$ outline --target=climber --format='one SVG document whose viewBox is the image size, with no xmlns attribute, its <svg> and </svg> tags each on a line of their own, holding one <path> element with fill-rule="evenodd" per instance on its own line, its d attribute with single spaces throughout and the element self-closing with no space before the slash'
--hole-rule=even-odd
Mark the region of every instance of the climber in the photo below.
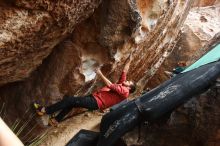
<svg viewBox="0 0 220 146">
<path fill-rule="evenodd" d="M 185 70 L 187 67 L 186 62 L 180 61 L 179 63 L 178 61 L 177 67 L 176 67 L 171 71 L 173 72 L 168 71 L 164 71 L 165 74 L 171 77 L 173 77 L 178 74 Z"/>
<path fill-rule="evenodd" d="M 173 73 L 176 74 L 178 74 L 185 70 L 187 66 L 186 63 L 187 62 L 180 61 L 179 63 L 178 61 L 178 66 L 177 67 L 173 69 Z"/>
<path fill-rule="evenodd" d="M 85 108 L 91 110 L 95 110 L 99 109 L 102 110 L 110 107 L 118 103 L 127 98 L 128 98 L 129 94 L 134 92 L 135 90 L 135 84 L 131 81 L 127 81 L 126 78 L 126 73 L 128 72 L 129 68 L 132 58 L 132 54 L 131 54 L 126 61 L 125 65 L 120 78 L 118 82 L 117 83 L 113 83 L 103 75 L 100 69 L 96 70 L 97 75 L 99 75 L 104 82 L 106 86 L 96 91 L 90 95 L 85 96 L 81 97 L 68 96 L 60 101 L 52 105 L 45 107 L 37 103 L 34 103 L 34 107 L 37 113 L 37 114 L 41 116 L 46 114 L 50 115 L 58 111 L 60 111 L 60 113 L 54 118 L 50 118 L 49 123 L 50 125 L 55 126 L 71 111 L 73 107 L 80 107 Z"/>
</svg>

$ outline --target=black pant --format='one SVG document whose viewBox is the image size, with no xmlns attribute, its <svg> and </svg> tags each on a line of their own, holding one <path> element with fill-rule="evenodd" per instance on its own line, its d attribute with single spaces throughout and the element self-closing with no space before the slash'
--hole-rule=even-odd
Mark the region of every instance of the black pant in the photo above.
<svg viewBox="0 0 220 146">
<path fill-rule="evenodd" d="M 61 110 L 61 112 L 54 118 L 59 122 L 71 111 L 73 107 L 79 107 L 86 108 L 90 110 L 96 110 L 98 109 L 98 105 L 96 100 L 95 99 L 92 95 L 88 95 L 90 96 L 78 97 L 66 97 L 60 101 L 52 105 L 45 108 L 45 110 L 47 114 L 51 114 L 53 113 Z"/>
</svg>

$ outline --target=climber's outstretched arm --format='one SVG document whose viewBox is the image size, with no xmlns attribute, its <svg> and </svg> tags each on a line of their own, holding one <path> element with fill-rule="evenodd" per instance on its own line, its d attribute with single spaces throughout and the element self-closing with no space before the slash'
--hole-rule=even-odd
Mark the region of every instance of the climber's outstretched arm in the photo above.
<svg viewBox="0 0 220 146">
<path fill-rule="evenodd" d="M 127 73 L 129 69 L 131 61 L 133 58 L 132 52 L 127 59 L 125 63 L 125 65 L 123 71 Z"/>
<path fill-rule="evenodd" d="M 100 69 L 97 69 L 96 71 L 97 75 L 99 75 L 106 85 L 109 86 L 113 83 L 103 75 Z"/>
</svg>

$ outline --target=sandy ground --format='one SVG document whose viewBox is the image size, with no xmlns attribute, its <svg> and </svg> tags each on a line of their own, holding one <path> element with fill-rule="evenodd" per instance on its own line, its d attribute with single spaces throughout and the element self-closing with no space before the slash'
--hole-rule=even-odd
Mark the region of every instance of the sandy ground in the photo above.
<svg viewBox="0 0 220 146">
<path fill-rule="evenodd" d="M 95 131 L 98 131 L 100 122 L 103 115 L 102 113 L 98 112 L 87 112 L 73 117 L 62 122 L 57 126 L 59 127 L 52 127 L 47 130 L 49 131 L 45 141 L 39 146 L 65 146 L 67 143 L 79 130 L 84 129 Z"/>
</svg>

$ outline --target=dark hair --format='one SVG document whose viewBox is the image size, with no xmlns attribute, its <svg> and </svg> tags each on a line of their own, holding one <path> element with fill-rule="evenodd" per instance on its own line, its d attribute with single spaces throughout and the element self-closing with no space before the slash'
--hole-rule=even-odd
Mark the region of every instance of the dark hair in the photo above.
<svg viewBox="0 0 220 146">
<path fill-rule="evenodd" d="M 133 81 L 133 84 L 129 86 L 130 88 L 129 92 L 132 93 L 134 93 L 136 89 L 136 85 Z"/>
</svg>

